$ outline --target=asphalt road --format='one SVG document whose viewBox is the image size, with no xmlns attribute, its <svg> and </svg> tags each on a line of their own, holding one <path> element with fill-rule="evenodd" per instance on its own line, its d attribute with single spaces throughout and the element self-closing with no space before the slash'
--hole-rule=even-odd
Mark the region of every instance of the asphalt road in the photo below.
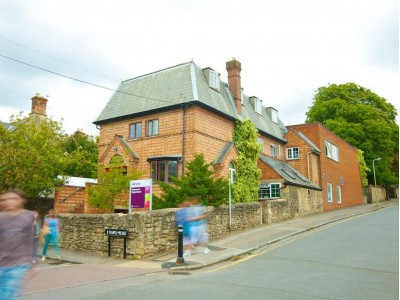
<svg viewBox="0 0 400 300">
<path fill-rule="evenodd" d="M 388 208 L 332 224 L 260 250 L 235 261 L 227 262 L 197 271 L 181 272 L 170 275 L 164 272 L 92 283 L 70 288 L 66 288 L 20 297 L 22 299 L 381 299 L 399 299 L 399 209 L 397 205 Z"/>
</svg>

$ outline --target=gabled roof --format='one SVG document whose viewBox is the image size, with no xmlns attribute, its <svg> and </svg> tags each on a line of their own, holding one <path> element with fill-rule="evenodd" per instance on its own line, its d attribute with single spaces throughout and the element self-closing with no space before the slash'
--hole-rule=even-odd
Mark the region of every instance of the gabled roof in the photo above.
<svg viewBox="0 0 400 300">
<path fill-rule="evenodd" d="M 223 163 L 224 160 L 228 154 L 231 149 L 235 148 L 235 144 L 232 140 L 231 142 L 227 143 L 222 149 L 220 153 L 218 154 L 213 163 L 215 165 Z"/>
<path fill-rule="evenodd" d="M 139 158 L 137 155 L 131 148 L 124 138 L 120 135 L 115 135 L 113 139 L 106 149 L 103 154 L 99 159 L 99 162 L 103 162 L 104 160 L 115 145 L 119 142 L 125 150 L 133 159 L 137 159 Z"/>
<path fill-rule="evenodd" d="M 264 107 L 262 116 L 255 112 L 247 96 L 244 96 L 244 102 L 242 106 L 242 112 L 239 116 L 235 106 L 227 83 L 220 81 L 220 89 L 218 91 L 210 87 L 203 71 L 199 66 L 192 62 L 188 62 L 155 72 L 123 81 L 98 117 L 93 123 L 99 125 L 110 122 L 123 119 L 131 118 L 164 110 L 175 109 L 185 104 L 193 104 L 202 106 L 233 120 L 249 118 L 255 125 L 257 129 L 266 135 L 283 142 L 287 142 L 284 135 L 286 129 L 282 123 L 276 124 L 271 120 Z"/>
<path fill-rule="evenodd" d="M 317 186 L 312 183 L 304 176 L 289 165 L 284 162 L 264 155 L 260 155 L 259 158 L 265 163 L 269 166 L 284 179 L 287 184 L 292 185 L 308 188 L 308 189 L 321 190 L 321 188 Z"/>
<path fill-rule="evenodd" d="M 302 133 L 301 132 L 296 130 L 292 128 L 289 130 L 291 130 L 297 135 L 311 147 L 313 152 L 321 153 L 320 149 L 310 140 Z"/>
<path fill-rule="evenodd" d="M 129 154 L 130 154 L 132 158 L 138 159 L 138 157 L 136 153 L 132 150 L 130 146 L 127 142 L 123 136 L 119 135 L 118 135 L 115 137 L 119 139 L 121 143 Z"/>
</svg>

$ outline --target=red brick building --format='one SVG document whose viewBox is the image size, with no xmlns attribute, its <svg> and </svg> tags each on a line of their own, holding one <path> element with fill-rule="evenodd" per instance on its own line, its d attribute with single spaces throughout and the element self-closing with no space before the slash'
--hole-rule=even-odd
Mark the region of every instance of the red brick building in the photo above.
<svg viewBox="0 0 400 300">
<path fill-rule="evenodd" d="M 312 199 L 321 198 L 321 189 L 324 190 L 324 206 L 326 210 L 362 203 L 357 157 L 355 149 L 330 132 L 320 126 L 299 125 L 306 129 L 299 131 L 296 126 L 287 129 L 279 119 L 278 112 L 270 105 L 266 108 L 257 96 L 247 96 L 241 84 L 241 63 L 234 59 L 226 63 L 228 83 L 221 80 L 219 73 L 210 68 L 201 68 L 192 61 L 138 77 L 123 81 L 94 123 L 100 128 L 99 155 L 99 163 L 106 167 L 115 156 L 122 158 L 128 173 L 139 171 L 143 172 L 143 178 L 153 178 L 153 193 L 159 193 L 158 181 L 169 182 L 169 175 L 178 176 L 184 174 L 185 162 L 189 161 L 198 153 L 203 153 L 207 162 L 212 162 L 217 176 L 228 178 L 235 170 L 237 151 L 232 140 L 235 119 L 250 119 L 255 125 L 259 133 L 258 141 L 262 150 L 258 165 L 262 171 L 259 196 L 263 200 L 284 198 L 289 199 L 305 198 L 304 203 Z M 341 149 L 341 161 L 329 161 L 321 153 L 324 139 Z M 355 173 L 352 180 L 343 174 L 350 164 Z M 329 188 L 329 203 L 327 192 Z"/>
<path fill-rule="evenodd" d="M 317 123 L 305 124 L 288 126 L 286 150 L 286 159 L 289 164 L 309 179 L 312 183 L 321 187 L 323 191 L 323 207 L 324 211 L 356 205 L 364 203 L 358 158 L 357 149 L 333 133 L 321 124 Z"/>
<path fill-rule="evenodd" d="M 286 143 L 286 128 L 279 119 L 277 111 L 271 107 L 263 107 L 261 99 L 254 96 L 248 97 L 241 86 L 241 63 L 234 59 L 226 63 L 228 83 L 221 81 L 219 73 L 210 68 L 202 69 L 193 62 L 186 63 L 124 81 L 94 123 L 100 127 L 100 152 L 99 163 L 107 165 L 116 154 L 123 158 L 128 172 L 143 171 L 146 178 L 152 178 L 154 183 L 153 191 L 157 193 L 158 189 L 157 181 L 168 181 L 168 175 L 181 175 L 184 171 L 185 162 L 191 160 L 196 153 L 203 153 L 207 162 L 213 162 L 217 176 L 228 177 L 234 166 L 238 152 L 231 142 L 235 119 L 250 119 L 259 131 L 259 141 L 263 154 L 280 159 L 284 158 L 283 148 Z"/>
</svg>

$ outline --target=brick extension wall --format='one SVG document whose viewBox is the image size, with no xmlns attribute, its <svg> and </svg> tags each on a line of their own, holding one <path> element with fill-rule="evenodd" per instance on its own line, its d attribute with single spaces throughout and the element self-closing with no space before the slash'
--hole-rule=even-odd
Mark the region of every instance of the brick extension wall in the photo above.
<svg viewBox="0 0 400 300">
<path fill-rule="evenodd" d="M 84 205 L 86 198 L 85 188 L 81 187 L 72 186 L 68 186 L 64 185 L 64 186 L 57 188 L 55 194 L 54 208 L 57 212 L 62 213 L 84 213 Z"/>
<path fill-rule="evenodd" d="M 357 155 L 357 149 L 336 135 L 319 123 L 305 124 L 289 126 L 288 129 L 292 128 L 304 134 L 309 139 L 319 148 L 321 152 L 319 160 L 320 162 L 319 167 L 320 185 L 323 190 L 323 210 L 327 211 L 340 208 L 363 204 L 363 192 L 361 184 L 361 180 L 358 160 Z M 325 139 L 337 146 L 339 153 L 339 161 L 328 158 L 325 153 Z M 328 203 L 327 190 L 327 183 L 332 184 L 333 201 Z M 342 202 L 338 204 L 336 188 L 337 186 L 341 187 Z"/>
</svg>

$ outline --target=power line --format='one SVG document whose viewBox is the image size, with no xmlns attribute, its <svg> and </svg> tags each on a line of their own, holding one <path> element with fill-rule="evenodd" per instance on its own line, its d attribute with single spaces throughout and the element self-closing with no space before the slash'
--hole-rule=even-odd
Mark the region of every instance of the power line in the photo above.
<svg viewBox="0 0 400 300">
<path fill-rule="evenodd" d="M 54 57 L 42 52 L 37 50 L 13 41 L 9 40 L 9 39 L 2 36 L 0 36 L 0 39 L 20 47 L 39 54 L 47 57 L 54 60 L 73 67 L 80 69 L 86 72 L 90 73 L 94 75 L 99 76 L 112 81 L 119 82 L 114 79 L 112 79 L 108 77 L 92 71 L 86 69 L 72 64 Z"/>
<path fill-rule="evenodd" d="M 134 94 L 117 90 L 107 87 L 92 83 L 79 79 L 59 73 L 40 67 L 21 61 L 4 55 L 0 54 L 1 57 L 11 60 L 18 63 L 50 73 L 59 76 L 66 78 L 86 84 L 100 88 L 118 93 L 124 94 L 141 98 L 165 103 L 170 103 L 169 101 L 157 99 L 139 95 Z"/>
</svg>

